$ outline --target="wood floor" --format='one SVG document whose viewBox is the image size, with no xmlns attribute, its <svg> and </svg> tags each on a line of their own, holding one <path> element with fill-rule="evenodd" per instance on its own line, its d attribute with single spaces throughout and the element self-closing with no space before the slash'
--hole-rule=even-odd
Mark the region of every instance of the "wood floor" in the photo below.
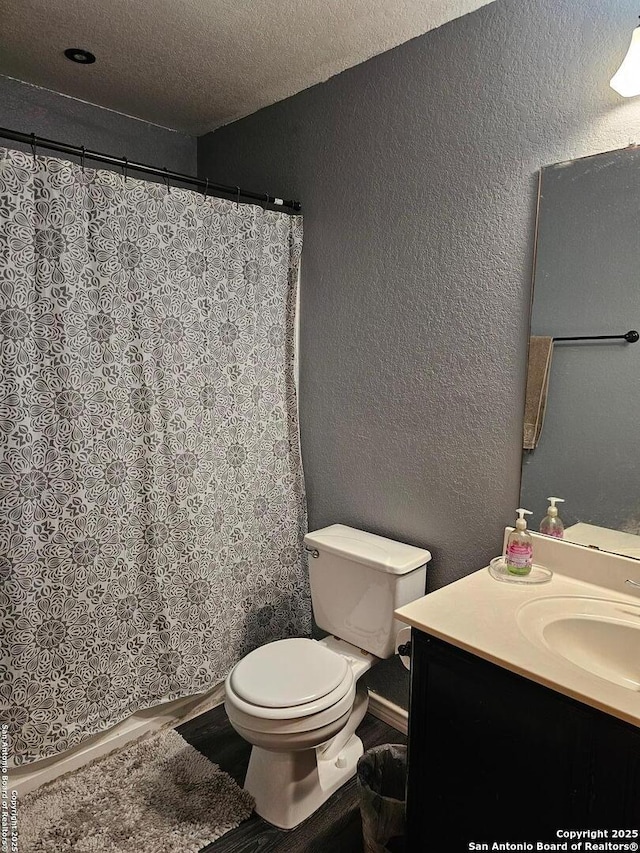
<svg viewBox="0 0 640 853">
<path fill-rule="evenodd" d="M 254 813 L 249 820 L 205 848 L 201 853 L 269 853 L 274 850 L 280 853 L 362 853 L 361 823 L 354 778 L 333 795 L 320 809 L 294 830 L 286 831 L 278 829 L 268 824 Z M 220 706 L 180 726 L 177 730 L 189 743 L 231 775 L 242 786 L 248 764 L 251 746 L 235 733 L 228 722 L 224 708 Z M 368 714 L 357 731 L 366 749 L 384 743 L 406 743 L 405 736 Z"/>
</svg>

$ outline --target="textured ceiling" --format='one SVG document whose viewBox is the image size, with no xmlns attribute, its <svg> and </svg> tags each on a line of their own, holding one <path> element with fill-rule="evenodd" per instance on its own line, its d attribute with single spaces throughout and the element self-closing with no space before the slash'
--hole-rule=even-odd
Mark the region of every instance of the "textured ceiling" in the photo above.
<svg viewBox="0 0 640 853">
<path fill-rule="evenodd" d="M 200 134 L 248 114 L 324 80 L 341 71 L 486 4 L 489 0 L 100 0 L 21 0 L 4 4 L 0 34 L 0 73 L 187 133 Z M 92 51 L 98 59 L 94 65 L 77 65 L 64 58 L 63 49 L 75 46 Z"/>
</svg>

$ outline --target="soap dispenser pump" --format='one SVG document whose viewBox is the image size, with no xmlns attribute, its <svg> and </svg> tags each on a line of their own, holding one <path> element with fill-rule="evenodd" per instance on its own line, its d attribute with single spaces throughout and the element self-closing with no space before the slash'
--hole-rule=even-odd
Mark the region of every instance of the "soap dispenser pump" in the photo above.
<svg viewBox="0 0 640 853">
<path fill-rule="evenodd" d="M 525 514 L 533 514 L 528 510 L 519 507 L 517 511 L 519 517 L 516 521 L 515 530 L 508 536 L 506 554 L 506 567 L 508 572 L 514 575 L 524 576 L 530 574 L 533 563 L 533 540 L 527 529 Z"/>
<path fill-rule="evenodd" d="M 563 538 L 564 534 L 564 525 L 558 514 L 558 509 L 555 502 L 564 502 L 564 499 L 556 497 L 548 497 L 550 504 L 548 508 L 546 517 L 542 521 L 540 525 L 539 533 L 557 538 Z"/>
</svg>

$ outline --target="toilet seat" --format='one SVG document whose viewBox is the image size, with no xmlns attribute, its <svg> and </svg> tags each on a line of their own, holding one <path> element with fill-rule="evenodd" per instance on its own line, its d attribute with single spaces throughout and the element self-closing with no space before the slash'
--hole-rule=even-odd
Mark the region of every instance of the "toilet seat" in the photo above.
<svg viewBox="0 0 640 853">
<path fill-rule="evenodd" d="M 294 717 L 265 717 L 239 707 L 238 697 L 227 687 L 225 699 L 225 708 L 229 719 L 235 727 L 241 727 L 245 730 L 290 738 L 297 733 L 306 733 L 328 726 L 350 714 L 356 695 L 356 685 L 354 681 L 345 695 L 338 701 L 323 710 L 302 716 Z"/>
<path fill-rule="evenodd" d="M 352 669 L 347 660 L 314 640 L 296 638 L 272 642 L 250 653 L 234 667 L 226 680 L 226 695 L 231 705 L 251 718 L 281 721 L 308 717 L 331 709 L 336 714 L 348 701 L 348 696 L 355 693 L 355 681 Z"/>
<path fill-rule="evenodd" d="M 261 707 L 282 708 L 306 704 L 318 700 L 334 691 L 344 681 L 348 667 L 347 660 L 314 640 L 303 638 L 291 638 L 271 642 L 252 651 L 235 666 L 231 674 L 231 684 L 236 694 L 248 702 Z"/>
</svg>

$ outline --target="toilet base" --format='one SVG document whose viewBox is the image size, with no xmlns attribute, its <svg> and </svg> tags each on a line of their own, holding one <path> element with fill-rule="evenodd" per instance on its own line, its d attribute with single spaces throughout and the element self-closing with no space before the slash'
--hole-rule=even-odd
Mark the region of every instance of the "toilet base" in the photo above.
<svg viewBox="0 0 640 853">
<path fill-rule="evenodd" d="M 334 758 L 322 758 L 327 746 L 292 752 L 274 752 L 253 746 L 244 787 L 256 800 L 255 812 L 266 821 L 282 829 L 292 829 L 316 811 L 330 796 L 355 775 L 358 760 L 364 751 L 362 741 L 354 733 Z"/>
</svg>

